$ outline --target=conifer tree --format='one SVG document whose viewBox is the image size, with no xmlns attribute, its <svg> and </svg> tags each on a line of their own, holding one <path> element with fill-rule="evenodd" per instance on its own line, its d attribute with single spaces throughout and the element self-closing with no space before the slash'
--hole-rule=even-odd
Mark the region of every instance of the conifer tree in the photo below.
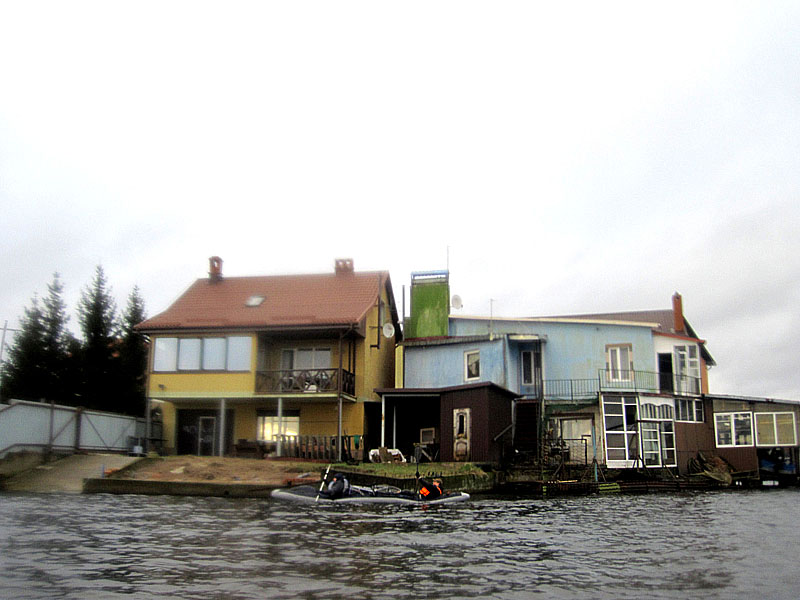
<svg viewBox="0 0 800 600">
<path fill-rule="evenodd" d="M 21 329 L 9 351 L 9 358 L 3 369 L 3 397 L 37 400 L 41 399 L 66 404 L 73 404 L 75 390 L 71 373 L 75 366 L 71 364 L 70 347 L 75 342 L 67 328 L 68 317 L 62 296 L 64 288 L 59 276 L 56 272 L 48 288 L 48 294 L 41 307 L 38 297 L 34 296 L 31 307 L 25 309 L 25 314 L 21 321 Z"/>
<path fill-rule="evenodd" d="M 116 409 L 119 391 L 119 365 L 118 328 L 115 303 L 111 294 L 102 265 L 97 265 L 93 282 L 83 291 L 78 308 L 79 322 L 83 336 L 81 361 L 82 365 L 81 402 L 86 407 L 112 411 Z"/>
<path fill-rule="evenodd" d="M 38 400 L 44 398 L 46 374 L 42 341 L 45 329 L 43 316 L 38 297 L 34 295 L 30 307 L 24 309 L 24 315 L 20 320 L 20 329 L 9 348 L 7 360 L 4 361 L 2 373 L 2 395 L 4 399 Z"/>
<path fill-rule="evenodd" d="M 144 415 L 146 403 L 145 377 L 148 352 L 147 338 L 142 334 L 135 330 L 135 326 L 146 319 L 144 302 L 140 294 L 138 286 L 135 286 L 128 298 L 127 306 L 122 318 L 122 339 L 120 348 L 121 378 L 120 403 L 118 410 L 137 416 Z"/>
</svg>

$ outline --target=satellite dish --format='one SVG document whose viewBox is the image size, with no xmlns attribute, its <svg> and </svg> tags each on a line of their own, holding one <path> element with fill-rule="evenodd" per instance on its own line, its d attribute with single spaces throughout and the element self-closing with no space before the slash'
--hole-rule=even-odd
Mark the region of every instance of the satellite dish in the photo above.
<svg viewBox="0 0 800 600">
<path fill-rule="evenodd" d="M 457 309 L 461 309 L 463 306 L 462 300 L 460 296 L 458 295 L 454 295 L 451 300 L 451 304 L 453 308 Z"/>
<path fill-rule="evenodd" d="M 395 333 L 395 329 L 392 323 L 388 322 L 383 325 L 382 330 L 383 336 L 386 338 L 391 338 Z"/>
</svg>

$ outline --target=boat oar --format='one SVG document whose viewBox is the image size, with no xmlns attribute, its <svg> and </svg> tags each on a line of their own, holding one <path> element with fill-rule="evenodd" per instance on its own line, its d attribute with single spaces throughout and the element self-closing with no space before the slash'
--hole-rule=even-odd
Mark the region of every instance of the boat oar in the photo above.
<svg viewBox="0 0 800 600">
<path fill-rule="evenodd" d="M 319 489 L 314 502 L 318 502 L 321 492 L 326 482 L 327 478 L 331 465 L 330 463 L 327 468 Z"/>
<path fill-rule="evenodd" d="M 414 455 L 415 455 L 416 471 L 415 476 L 416 480 L 415 485 L 415 493 L 419 493 L 419 480 L 420 476 L 419 469 L 419 464 L 421 456 L 421 447 L 416 445 Z"/>
</svg>

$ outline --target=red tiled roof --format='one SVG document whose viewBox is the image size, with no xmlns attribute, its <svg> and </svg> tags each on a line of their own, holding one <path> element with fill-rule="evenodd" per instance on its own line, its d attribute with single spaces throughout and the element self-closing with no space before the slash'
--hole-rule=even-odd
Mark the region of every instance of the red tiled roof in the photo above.
<svg viewBox="0 0 800 600">
<path fill-rule="evenodd" d="M 224 277 L 217 281 L 207 278 L 199 279 L 165 311 L 139 324 L 136 328 L 142 331 L 207 328 L 263 328 L 347 326 L 359 323 L 377 300 L 379 290 L 388 285 L 391 294 L 388 271 L 375 272 L 355 272 L 336 274 L 294 275 L 246 277 Z M 265 300 L 256 306 L 247 306 L 248 299 L 262 295 Z"/>
</svg>

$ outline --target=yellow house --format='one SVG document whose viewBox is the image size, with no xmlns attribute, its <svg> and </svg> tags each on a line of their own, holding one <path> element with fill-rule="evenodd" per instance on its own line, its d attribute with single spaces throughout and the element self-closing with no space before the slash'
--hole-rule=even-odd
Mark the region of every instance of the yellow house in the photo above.
<svg viewBox="0 0 800 600">
<path fill-rule="evenodd" d="M 380 444 L 381 416 L 380 398 L 372 390 L 393 385 L 395 344 L 401 333 L 388 271 L 355 273 L 352 259 L 337 259 L 334 273 L 303 275 L 223 277 L 221 258 L 211 257 L 209 277 L 198 280 L 166 310 L 136 326 L 151 339 L 148 373 L 148 415 L 160 412 L 163 428 L 162 449 L 167 453 L 210 455 L 222 455 L 249 450 L 311 458 L 324 450 L 329 457 L 358 456 Z"/>
</svg>

